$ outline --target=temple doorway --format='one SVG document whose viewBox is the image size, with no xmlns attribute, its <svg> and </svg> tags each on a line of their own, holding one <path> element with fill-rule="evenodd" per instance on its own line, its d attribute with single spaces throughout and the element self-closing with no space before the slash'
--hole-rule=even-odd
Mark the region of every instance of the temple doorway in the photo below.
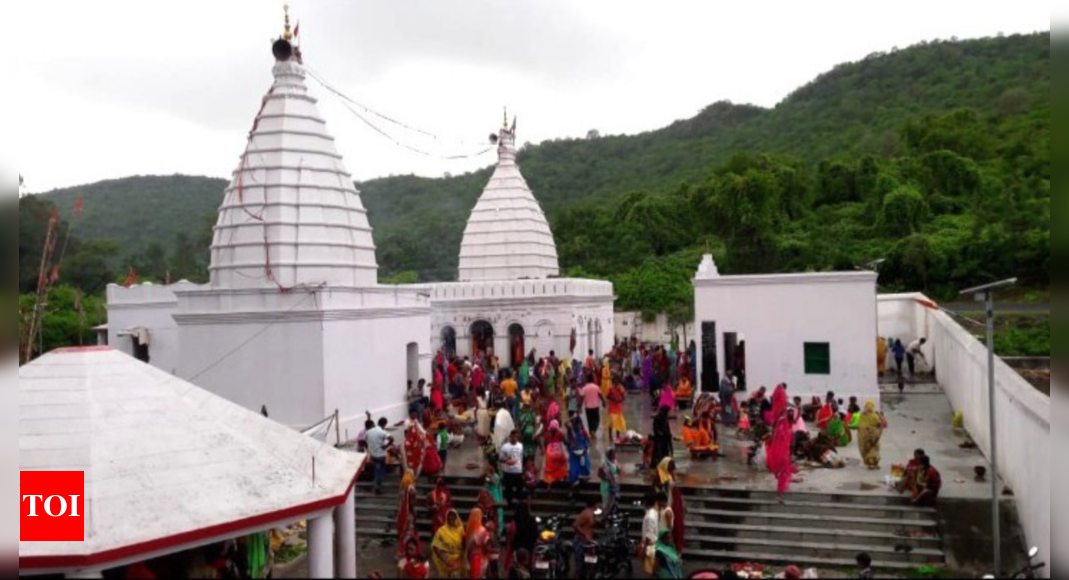
<svg viewBox="0 0 1069 580">
<path fill-rule="evenodd" d="M 494 334 L 494 330 L 491 324 L 486 321 L 477 321 L 471 327 L 470 331 L 472 342 L 472 360 L 476 359 L 481 355 L 485 356 L 493 354 Z"/>
<path fill-rule="evenodd" d="M 408 381 L 415 385 L 420 379 L 420 364 L 419 347 L 417 343 L 411 343 L 407 345 L 407 369 Z"/>
<path fill-rule="evenodd" d="M 519 324 L 512 324 L 508 330 L 509 335 L 510 365 L 511 368 L 517 368 L 521 366 L 526 355 L 525 344 L 525 329 Z"/>
<path fill-rule="evenodd" d="M 445 326 L 441 332 L 441 336 L 442 348 L 447 359 L 451 359 L 455 357 L 457 352 L 457 334 L 455 329 L 451 326 Z"/>
</svg>

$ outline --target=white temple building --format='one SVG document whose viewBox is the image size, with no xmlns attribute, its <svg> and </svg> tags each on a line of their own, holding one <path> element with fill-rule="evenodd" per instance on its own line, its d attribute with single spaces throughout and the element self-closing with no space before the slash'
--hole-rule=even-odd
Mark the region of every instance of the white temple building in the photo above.
<svg viewBox="0 0 1069 580">
<path fill-rule="evenodd" d="M 366 210 L 305 81 L 306 75 L 299 51 L 292 46 L 288 33 L 274 45 L 273 86 L 265 97 L 221 207 L 211 250 L 210 283 L 200 286 L 184 283 L 168 286 L 109 287 L 109 345 L 252 410 L 266 408 L 272 419 L 293 427 L 308 427 L 339 411 L 342 429 L 354 437 L 362 429 L 366 412 L 396 420 L 408 414 L 405 399 L 407 381 L 425 377 L 431 361 L 431 304 L 419 288 L 378 285 L 375 248 Z"/>
<path fill-rule="evenodd" d="M 717 392 L 722 376 L 729 371 L 737 377 L 744 377 L 747 388 L 752 391 L 764 386 L 772 390 L 777 384 L 786 383 L 792 396 L 824 398 L 829 390 L 841 398 L 857 397 L 862 402 L 880 400 L 877 370 L 877 274 L 873 272 L 848 272 L 731 276 L 721 275 L 711 255 L 705 255 L 694 277 L 696 323 L 701 349 L 698 358 L 699 386 L 703 392 Z"/>
<path fill-rule="evenodd" d="M 560 278 L 558 257 L 552 232 L 540 205 L 522 175 L 516 160 L 516 123 L 509 128 L 507 118 L 497 138 L 499 161 L 467 224 L 460 249 L 458 282 L 421 285 L 417 287 L 429 294 L 433 313 L 433 348 L 463 357 L 492 352 L 500 357 L 502 365 L 518 366 L 521 359 L 534 349 L 541 357 L 553 352 L 561 359 L 583 359 L 591 349 L 599 357 L 611 350 L 615 341 L 613 309 L 614 297 L 612 284 L 604 281 Z"/>
<path fill-rule="evenodd" d="M 108 345 L 247 408 L 267 411 L 271 418 L 295 428 L 309 427 L 338 411 L 343 432 L 355 437 L 362 428 L 366 413 L 396 421 L 407 415 L 406 383 L 431 378 L 431 358 L 441 350 L 467 357 L 477 352 L 499 354 L 504 365 L 513 365 L 532 350 L 566 359 L 607 353 L 615 342 L 612 283 L 560 278 L 555 242 L 544 214 L 516 164 L 515 125 L 503 127 L 498 140 L 499 164 L 469 219 L 460 251 L 458 283 L 400 286 L 379 286 L 373 235 L 365 208 L 306 83 L 306 70 L 288 32 L 274 46 L 274 84 L 264 99 L 221 206 L 211 249 L 210 282 L 202 286 L 183 282 L 168 286 L 108 287 Z"/>
</svg>

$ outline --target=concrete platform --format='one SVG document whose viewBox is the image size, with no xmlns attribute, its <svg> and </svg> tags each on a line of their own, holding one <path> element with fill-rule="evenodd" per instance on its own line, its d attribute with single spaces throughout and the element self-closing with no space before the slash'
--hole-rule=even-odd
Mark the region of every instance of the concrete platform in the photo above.
<svg viewBox="0 0 1069 580">
<path fill-rule="evenodd" d="M 965 433 L 953 430 L 953 410 L 938 384 L 907 385 L 906 395 L 899 395 L 896 386 L 885 386 L 882 398 L 883 408 L 890 426 L 882 440 L 882 470 L 869 472 L 863 465 L 856 442 L 840 451 L 848 465 L 842 470 L 813 469 L 803 465 L 792 491 L 808 493 L 881 497 L 897 496 L 886 487 L 885 479 L 894 463 L 905 463 L 917 448 L 925 449 L 943 476 L 944 486 L 941 497 L 949 499 L 990 499 L 990 483 L 975 483 L 975 466 L 985 466 L 990 474 L 990 465 L 978 450 L 960 448 L 966 440 Z M 748 468 L 742 451 L 747 442 L 739 441 L 733 428 L 721 431 L 722 457 L 717 461 L 692 462 L 681 442 L 676 445 L 676 463 L 684 485 L 690 487 L 713 487 L 754 491 L 775 491 L 775 479 L 764 470 Z M 451 451 L 446 471 L 447 476 L 466 477 L 477 475 L 485 469 L 481 451 L 470 438 L 462 449 Z M 630 428 L 643 434 L 652 430 L 652 407 L 646 395 L 635 394 L 627 400 L 625 414 Z M 636 469 L 642 455 L 638 448 L 620 448 L 619 458 L 624 467 L 623 483 L 645 484 L 645 474 Z M 608 446 L 603 433 L 592 456 L 595 473 Z M 673 422 L 673 431 L 678 437 L 682 426 L 681 419 Z M 810 424 L 811 433 L 816 431 L 815 425 Z M 607 415 L 601 424 L 607 424 Z"/>
</svg>

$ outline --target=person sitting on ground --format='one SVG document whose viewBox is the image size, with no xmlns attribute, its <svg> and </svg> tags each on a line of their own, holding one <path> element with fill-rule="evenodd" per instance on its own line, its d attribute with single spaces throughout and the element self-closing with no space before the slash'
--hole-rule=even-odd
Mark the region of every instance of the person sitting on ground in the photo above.
<svg viewBox="0 0 1069 580">
<path fill-rule="evenodd" d="M 847 412 L 846 423 L 851 430 L 857 430 L 862 410 L 859 404 L 857 397 L 850 397 L 848 406 L 847 407 Z"/>
<path fill-rule="evenodd" d="M 819 433 L 816 438 L 809 441 L 803 448 L 803 452 L 807 460 L 820 465 L 825 468 L 832 469 L 839 469 L 845 467 L 845 461 L 840 458 L 834 441 L 824 433 Z"/>
<path fill-rule="evenodd" d="M 708 433 L 697 428 L 693 419 L 687 417 L 684 421 L 684 425 L 681 439 L 690 453 L 691 457 L 697 460 L 708 458 L 717 452 Z"/>
<path fill-rule="evenodd" d="M 845 415 L 840 413 L 833 416 L 825 432 L 836 444 L 840 448 L 849 446 L 852 442 L 852 432 L 846 427 Z"/>
<path fill-rule="evenodd" d="M 810 423 L 814 423 L 817 422 L 818 415 L 821 410 L 823 405 L 819 397 L 812 397 L 810 404 L 802 406 L 802 416 L 804 420 Z"/>
<path fill-rule="evenodd" d="M 903 476 L 896 486 L 896 490 L 899 494 L 903 494 L 908 491 L 911 495 L 911 497 L 915 497 L 922 466 L 921 459 L 926 456 L 926 451 L 919 449 L 914 452 L 913 457 L 906 466 Z"/>
<path fill-rule="evenodd" d="M 830 423 L 838 413 L 838 406 L 835 399 L 835 393 L 829 392 L 824 404 L 818 413 L 816 421 L 818 429 L 825 433 Z"/>
<path fill-rule="evenodd" d="M 692 404 L 694 395 L 694 390 L 689 377 L 682 376 L 679 381 L 678 387 L 675 394 L 676 399 L 681 407 L 689 406 Z"/>
<path fill-rule="evenodd" d="M 714 418 L 714 412 L 707 410 L 702 412 L 696 426 L 700 430 L 707 434 L 711 442 L 719 446 L 719 435 Z"/>
<path fill-rule="evenodd" d="M 920 472 L 912 501 L 912 504 L 923 507 L 935 507 L 941 490 L 942 485 L 941 474 L 931 464 L 931 459 L 927 456 L 923 456 L 920 461 Z"/>
</svg>

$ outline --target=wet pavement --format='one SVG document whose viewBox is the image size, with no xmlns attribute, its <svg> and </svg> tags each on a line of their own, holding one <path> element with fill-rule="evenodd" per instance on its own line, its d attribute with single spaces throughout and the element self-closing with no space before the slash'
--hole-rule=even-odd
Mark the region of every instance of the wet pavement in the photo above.
<svg viewBox="0 0 1069 580">
<path fill-rule="evenodd" d="M 838 450 L 848 465 L 840 470 L 815 469 L 803 464 L 791 491 L 822 494 L 895 495 L 885 484 L 893 463 L 905 464 L 913 455 L 914 449 L 924 449 L 943 476 L 942 498 L 981 499 L 990 497 L 990 484 L 975 482 L 975 467 L 984 465 L 990 473 L 989 464 L 979 451 L 960 447 L 966 440 L 966 434 L 953 428 L 953 410 L 938 384 L 909 385 L 903 396 L 892 386 L 885 386 L 881 402 L 890 427 L 883 436 L 881 449 L 883 460 L 880 471 L 870 471 L 864 467 L 856 441 L 849 446 Z M 675 459 L 682 485 L 689 487 L 714 487 L 755 491 L 775 491 L 775 479 L 763 469 L 748 467 L 745 455 L 750 443 L 738 439 L 735 429 L 720 427 L 721 458 L 717 461 L 692 461 L 681 441 L 676 443 Z M 473 438 L 469 437 L 463 448 L 450 452 L 446 476 L 473 477 L 485 471 L 484 459 Z M 628 428 L 642 434 L 651 432 L 653 407 L 644 392 L 629 396 L 625 406 Z M 646 482 L 645 474 L 638 469 L 643 457 L 638 447 L 620 447 L 618 453 L 623 472 L 623 483 L 641 484 Z M 603 431 L 591 456 L 595 473 L 609 445 Z M 672 425 L 673 432 L 678 438 L 686 412 L 682 411 Z M 603 427 L 609 421 L 606 413 L 602 421 Z M 815 434 L 816 426 L 810 423 L 810 431 Z M 542 456 L 537 459 L 541 468 Z"/>
</svg>

